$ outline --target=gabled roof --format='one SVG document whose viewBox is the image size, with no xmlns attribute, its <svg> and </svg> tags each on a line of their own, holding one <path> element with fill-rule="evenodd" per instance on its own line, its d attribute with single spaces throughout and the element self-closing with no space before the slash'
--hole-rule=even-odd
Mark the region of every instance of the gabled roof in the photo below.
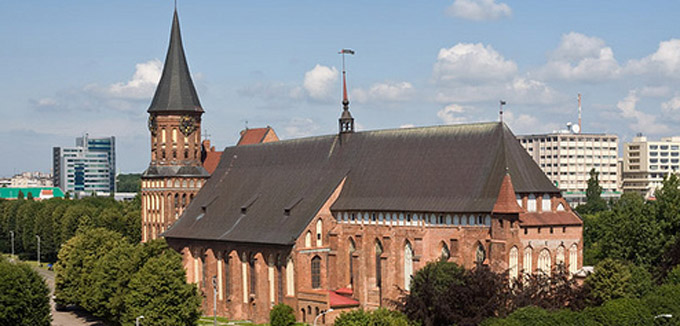
<svg viewBox="0 0 680 326">
<path fill-rule="evenodd" d="M 173 18 L 170 41 L 161 78 L 155 92 L 154 97 L 148 111 L 149 113 L 168 112 L 195 112 L 200 113 L 204 112 L 202 108 L 190 74 L 183 47 L 182 42 L 177 11 L 175 10 Z"/>
<path fill-rule="evenodd" d="M 505 125 L 497 123 L 472 124 L 359 132 L 350 134 L 331 135 L 225 148 L 220 165 L 176 223 L 164 235 L 170 238 L 186 238 L 287 245 L 292 244 L 310 222 L 334 190 L 345 180 L 338 198 L 331 207 L 332 211 L 356 210 L 434 212 L 489 213 L 494 208 L 506 169 L 513 176 L 512 181 L 516 192 L 560 193 L 526 152 Z"/>
<path fill-rule="evenodd" d="M 492 211 L 493 213 L 504 214 L 517 214 L 523 211 L 516 201 L 516 196 L 510 175 L 506 174 L 503 178 L 497 199 Z"/>
<path fill-rule="evenodd" d="M 271 127 L 267 126 L 266 128 L 253 128 L 242 130 L 240 134 L 240 138 L 236 146 L 245 145 L 249 145 L 279 140 L 274 131 Z"/>
</svg>

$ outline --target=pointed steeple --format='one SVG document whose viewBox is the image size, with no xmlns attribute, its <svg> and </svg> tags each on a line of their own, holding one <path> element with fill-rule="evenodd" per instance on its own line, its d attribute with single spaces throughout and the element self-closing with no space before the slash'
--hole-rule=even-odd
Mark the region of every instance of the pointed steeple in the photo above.
<svg viewBox="0 0 680 326">
<path fill-rule="evenodd" d="M 506 172 L 501 183 L 497 199 L 492 212 L 498 214 L 517 214 L 522 212 L 522 208 L 518 204 L 516 200 L 516 195 L 511 179 L 510 175 L 506 168 Z"/>
<path fill-rule="evenodd" d="M 339 123 L 340 133 L 350 133 L 354 132 L 354 119 L 349 111 L 349 104 L 347 88 L 346 83 L 346 74 L 344 58 L 344 54 L 354 54 L 355 52 L 349 49 L 344 49 L 339 52 L 343 57 L 343 69 L 342 73 L 343 83 L 343 102 L 342 100 L 343 107 L 343 111 L 339 119 Z"/>
<path fill-rule="evenodd" d="M 150 113 L 167 112 L 204 113 L 202 108 L 189 71 L 182 43 L 178 16 L 176 8 L 173 17 L 170 40 L 162 74 L 160 81 L 156 89 L 154 97 L 148 111 Z"/>
</svg>

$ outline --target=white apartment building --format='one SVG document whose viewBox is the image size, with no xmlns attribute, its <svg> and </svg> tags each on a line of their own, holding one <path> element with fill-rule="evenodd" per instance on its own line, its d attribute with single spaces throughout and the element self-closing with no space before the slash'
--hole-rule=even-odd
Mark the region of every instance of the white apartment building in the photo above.
<svg viewBox="0 0 680 326">
<path fill-rule="evenodd" d="M 560 131 L 548 134 L 526 135 L 517 136 L 518 140 L 531 156 L 540 166 L 548 178 L 554 182 L 556 186 L 562 190 L 564 198 L 574 206 L 585 203 L 586 197 L 587 182 L 589 178 L 589 172 L 594 168 L 599 174 L 600 185 L 603 189 L 602 198 L 607 199 L 620 197 L 619 184 L 619 175 L 617 166 L 618 154 L 618 136 L 610 134 L 578 133 L 567 131 Z"/>
<path fill-rule="evenodd" d="M 624 147 L 622 188 L 624 192 L 633 191 L 642 194 L 646 199 L 653 198 L 655 190 L 661 186 L 664 177 L 671 173 L 680 174 L 680 136 L 662 138 L 660 141 L 648 141 L 646 137 L 640 135 L 634 138 L 632 142 L 625 143 Z"/>
</svg>

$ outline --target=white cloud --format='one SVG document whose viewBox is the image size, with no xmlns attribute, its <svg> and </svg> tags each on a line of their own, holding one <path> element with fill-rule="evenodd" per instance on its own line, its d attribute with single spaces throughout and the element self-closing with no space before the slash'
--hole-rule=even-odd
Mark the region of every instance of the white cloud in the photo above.
<svg viewBox="0 0 680 326">
<path fill-rule="evenodd" d="M 153 96 L 156 86 L 159 82 L 162 71 L 162 64 L 157 58 L 143 63 L 139 63 L 135 65 L 135 72 L 132 77 L 132 79 L 126 82 L 118 82 L 99 90 L 103 95 L 114 98 L 125 99 L 149 99 Z M 93 87 L 96 89 L 96 86 L 88 86 Z"/>
<path fill-rule="evenodd" d="M 469 20 L 480 21 L 496 20 L 502 18 L 511 16 L 512 12 L 511 8 L 506 3 L 498 3 L 494 0 L 455 0 L 453 4 L 446 10 L 447 14 L 451 16 Z"/>
<path fill-rule="evenodd" d="M 517 72 L 517 66 L 515 62 L 506 59 L 489 45 L 485 46 L 480 43 L 459 43 L 448 49 L 444 48 L 439 51 L 433 70 L 435 79 L 442 82 L 461 81 L 477 81 L 506 80 L 512 78 Z"/>
<path fill-rule="evenodd" d="M 441 119 L 443 123 L 448 124 L 456 124 L 466 122 L 467 118 L 463 115 L 466 111 L 464 107 L 456 104 L 451 104 L 446 106 L 442 109 L 437 112 L 437 117 Z"/>
<path fill-rule="evenodd" d="M 668 96 L 671 90 L 668 86 L 646 86 L 642 88 L 641 87 L 639 94 L 643 97 L 663 97 Z"/>
<path fill-rule="evenodd" d="M 621 74 L 621 68 L 616 60 L 612 49 L 605 44 L 604 40 L 575 32 L 571 32 L 562 36 L 560 43 L 556 50 L 552 52 L 546 65 L 539 69 L 538 73 L 541 77 L 549 79 L 556 79 L 586 81 L 598 81 L 616 78 Z"/>
<path fill-rule="evenodd" d="M 504 99 L 514 104 L 543 104 L 541 105 L 553 104 L 565 96 L 543 82 L 524 77 L 516 77 L 511 80 L 502 82 L 494 82 L 478 85 L 457 85 L 440 88 L 435 97 L 435 101 L 441 103 L 454 102 L 461 102 L 465 103 Z"/>
<path fill-rule="evenodd" d="M 404 125 L 401 125 L 398 127 L 403 129 L 406 128 L 413 128 L 416 126 L 413 124 L 402 124 Z"/>
<path fill-rule="evenodd" d="M 503 115 L 503 120 L 511 129 L 516 134 L 538 133 L 551 132 L 559 129 L 559 124 L 555 123 L 546 123 L 540 120 L 534 115 L 526 113 L 520 113 L 516 114 L 512 109 L 505 109 Z"/>
<path fill-rule="evenodd" d="M 680 39 L 669 39 L 671 40 L 661 42 L 656 52 L 646 57 L 639 60 L 633 60 L 629 61 L 626 68 L 630 72 L 634 74 L 657 74 L 677 78 L 680 76 Z"/>
<path fill-rule="evenodd" d="M 670 132 L 670 128 L 666 125 L 662 123 L 658 123 L 656 120 L 656 116 L 648 114 L 637 109 L 637 104 L 640 99 L 636 90 L 631 90 L 626 97 L 618 102 L 616 106 L 620 111 L 620 115 L 624 118 L 632 121 L 629 125 L 630 129 L 635 132 L 641 132 L 647 134 L 662 134 Z"/>
<path fill-rule="evenodd" d="M 413 94 L 414 89 L 412 84 L 408 82 L 392 82 L 388 81 L 388 82 L 374 84 L 367 90 L 359 88 L 352 90 L 350 97 L 361 103 L 370 102 L 400 102 L 409 100 Z"/>
<path fill-rule="evenodd" d="M 297 138 L 315 135 L 320 128 L 320 126 L 310 118 L 293 118 L 284 125 L 283 135 L 286 139 Z"/>
<path fill-rule="evenodd" d="M 338 70 L 334 67 L 329 67 L 317 64 L 314 68 L 306 72 L 304 77 L 303 86 L 304 89 L 310 98 L 323 101 L 332 98 L 333 93 L 332 92 L 338 79 Z"/>
<path fill-rule="evenodd" d="M 661 104 L 662 110 L 663 113 L 670 119 L 680 122 L 680 96 L 675 96 L 668 101 Z"/>
<path fill-rule="evenodd" d="M 47 97 L 48 98 L 42 98 L 37 100 L 33 100 L 32 103 L 38 108 L 49 108 L 53 107 L 58 106 L 59 103 L 56 99 Z"/>
</svg>

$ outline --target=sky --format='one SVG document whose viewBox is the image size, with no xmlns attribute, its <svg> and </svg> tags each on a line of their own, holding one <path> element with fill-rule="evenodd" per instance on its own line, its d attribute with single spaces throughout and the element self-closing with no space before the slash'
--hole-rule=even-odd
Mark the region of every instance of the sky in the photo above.
<svg viewBox="0 0 680 326">
<path fill-rule="evenodd" d="M 186 57 L 203 107 L 202 130 L 219 149 L 236 144 L 241 129 L 270 126 L 284 139 L 335 133 L 341 109 L 341 57 L 336 53 L 343 48 L 353 48 L 357 54 L 346 58 L 350 106 L 358 130 L 401 128 L 498 120 L 499 100 L 506 101 L 504 120 L 516 134 L 553 132 L 577 120 L 577 94 L 582 93 L 583 132 L 618 134 L 623 144 L 640 132 L 652 139 L 680 134 L 680 1 L 537 1 L 483 0 L 411 1 L 390 0 L 360 1 L 177 1 Z M 150 135 L 146 128 L 147 110 L 160 75 L 168 44 L 173 8 L 172 0 L 100 1 L 70 0 L 62 1 L 0 1 L 0 177 L 27 171 L 51 171 L 53 146 L 73 146 L 76 138 L 88 132 L 91 137 L 115 136 L 117 141 L 117 169 L 124 173 L 141 173 L 150 161 Z"/>
</svg>

